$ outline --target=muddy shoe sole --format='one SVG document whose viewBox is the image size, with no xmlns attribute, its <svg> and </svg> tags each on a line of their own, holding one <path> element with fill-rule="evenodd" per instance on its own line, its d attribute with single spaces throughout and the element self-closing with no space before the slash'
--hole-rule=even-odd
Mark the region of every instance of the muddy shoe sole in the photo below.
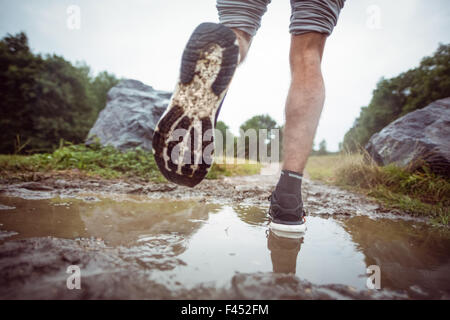
<svg viewBox="0 0 450 320">
<path fill-rule="evenodd" d="M 214 128 L 220 107 L 238 63 L 239 49 L 236 37 L 232 30 L 220 24 L 212 23 L 202 23 L 195 30 L 189 40 L 183 53 L 180 78 L 167 109 L 159 121 L 155 129 L 152 143 L 155 160 L 162 174 L 170 181 L 182 185 L 193 187 L 202 181 L 207 174 L 212 164 L 214 149 Z"/>
</svg>

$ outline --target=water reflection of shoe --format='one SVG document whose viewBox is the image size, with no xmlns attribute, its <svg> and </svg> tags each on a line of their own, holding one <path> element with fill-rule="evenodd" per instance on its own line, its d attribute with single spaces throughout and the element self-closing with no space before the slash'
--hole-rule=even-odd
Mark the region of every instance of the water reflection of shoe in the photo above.
<svg viewBox="0 0 450 320">
<path fill-rule="evenodd" d="M 294 194 L 283 193 L 274 191 L 269 198 L 270 204 L 269 214 L 271 220 L 269 226 L 270 230 L 280 236 L 291 238 L 298 238 L 303 237 L 303 235 L 306 230 L 306 224 L 305 213 L 301 197 Z"/>
<path fill-rule="evenodd" d="M 277 236 L 273 231 L 269 231 L 268 238 L 268 248 L 271 252 L 271 257 L 273 268 L 273 272 L 280 273 L 296 273 L 296 265 L 297 257 L 303 242 L 303 238 L 297 238 L 297 239 L 281 237 Z"/>
<path fill-rule="evenodd" d="M 183 53 L 179 83 L 177 84 L 170 103 L 166 111 L 157 124 L 153 138 L 153 149 L 155 160 L 162 174 L 171 182 L 192 187 L 201 182 L 211 167 L 214 136 L 213 131 L 221 105 L 238 63 L 239 50 L 235 34 L 232 30 L 222 24 L 210 23 L 202 23 L 195 30 L 189 40 Z M 176 155 L 174 160 L 172 155 Z"/>
</svg>

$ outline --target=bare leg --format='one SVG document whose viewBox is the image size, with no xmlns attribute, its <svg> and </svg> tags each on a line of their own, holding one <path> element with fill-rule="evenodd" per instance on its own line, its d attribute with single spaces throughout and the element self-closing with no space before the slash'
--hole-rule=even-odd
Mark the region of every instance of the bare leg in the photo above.
<svg viewBox="0 0 450 320">
<path fill-rule="evenodd" d="M 243 62 L 248 52 L 249 48 L 251 44 L 252 38 L 249 34 L 236 28 L 231 28 L 232 31 L 236 34 L 239 45 L 239 64 Z"/>
<path fill-rule="evenodd" d="M 325 99 L 325 90 L 321 70 L 321 64 L 322 56 L 326 39 L 326 35 L 320 33 L 313 32 L 300 35 L 293 35 L 291 39 L 290 59 L 291 71 L 291 83 L 286 104 L 286 122 L 283 141 L 284 159 L 283 169 L 301 173 L 303 172 L 305 166 L 312 147 L 313 141 Z"/>
</svg>

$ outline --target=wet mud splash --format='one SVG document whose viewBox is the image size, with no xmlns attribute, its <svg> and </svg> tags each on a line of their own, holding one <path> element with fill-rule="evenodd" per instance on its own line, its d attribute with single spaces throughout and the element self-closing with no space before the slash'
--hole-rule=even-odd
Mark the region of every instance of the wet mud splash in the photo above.
<svg viewBox="0 0 450 320">
<path fill-rule="evenodd" d="M 252 201 L 210 202 L 205 195 L 187 200 L 159 199 L 153 195 L 87 194 L 79 191 L 71 195 L 62 193 L 55 197 L 54 190 L 33 190 L 22 188 L 29 196 L 14 197 L 11 191 L 0 196 L 0 299 L 34 298 L 91 299 L 113 298 L 174 299 L 302 299 L 438 298 L 450 299 L 450 236 L 417 220 L 394 219 L 370 214 L 330 214 L 322 204 L 322 212 L 307 218 L 308 230 L 304 237 L 298 240 L 279 238 L 267 230 L 267 206 L 257 203 L 258 195 Z M 366 267 L 377 264 L 381 270 L 381 290 L 368 290 Z M 81 268 L 81 290 L 67 290 L 67 268 L 72 264 Z M 311 184 L 307 192 L 313 208 L 320 205 L 318 200 L 324 192 L 333 192 Z M 255 192 L 239 183 L 234 195 Z M 347 206 L 350 195 L 344 192 L 340 201 Z M 265 184 L 259 183 L 258 188 L 265 189 Z M 366 211 L 370 209 L 372 204 L 367 203 Z"/>
</svg>

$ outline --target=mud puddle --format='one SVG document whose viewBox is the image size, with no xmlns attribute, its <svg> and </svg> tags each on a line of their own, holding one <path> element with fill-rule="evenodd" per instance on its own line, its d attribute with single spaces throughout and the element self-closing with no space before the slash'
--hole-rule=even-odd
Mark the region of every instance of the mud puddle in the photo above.
<svg viewBox="0 0 450 320">
<path fill-rule="evenodd" d="M 419 221 L 411 221 L 376 218 L 364 215 L 350 217 L 321 215 L 307 217 L 308 231 L 302 239 L 295 240 L 278 237 L 268 231 L 266 214 L 267 208 L 262 206 L 212 203 L 195 200 L 181 201 L 134 196 L 106 197 L 94 194 L 76 198 L 59 197 L 34 200 L 0 196 L 0 297 L 7 299 L 26 298 L 140 298 L 149 299 L 172 298 L 178 299 L 215 298 L 259 299 L 314 298 L 400 298 L 450 298 L 450 236 Z M 71 265 L 78 265 L 81 271 L 81 290 L 67 290 L 67 267 Z M 372 265 L 380 266 L 381 273 L 381 290 L 368 290 L 366 268 Z"/>
</svg>

